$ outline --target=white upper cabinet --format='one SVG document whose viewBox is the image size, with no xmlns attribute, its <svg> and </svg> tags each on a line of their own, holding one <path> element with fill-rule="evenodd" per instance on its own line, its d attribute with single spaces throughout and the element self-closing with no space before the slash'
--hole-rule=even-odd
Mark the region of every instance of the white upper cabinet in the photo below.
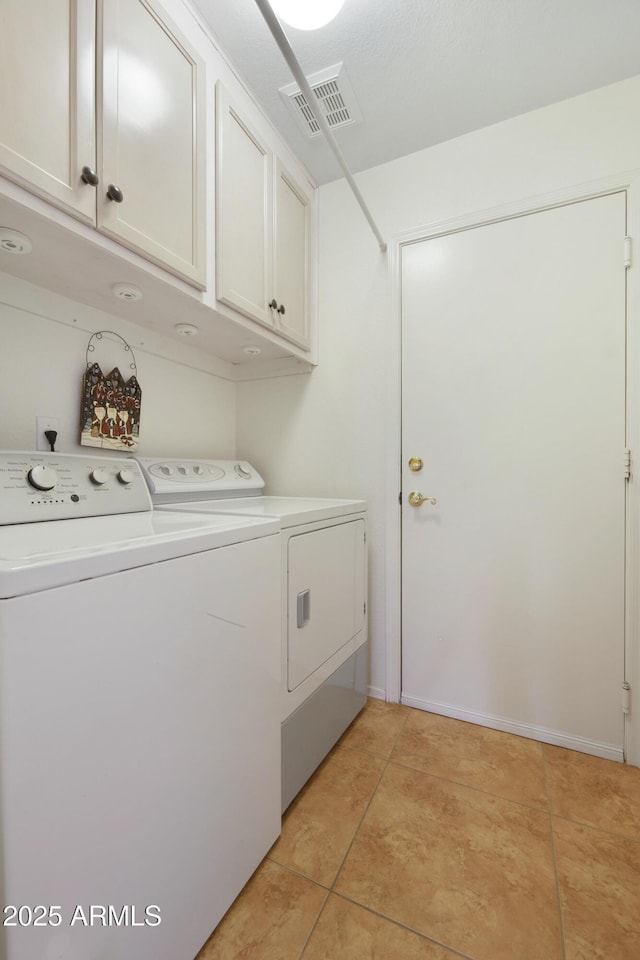
<svg viewBox="0 0 640 960">
<path fill-rule="evenodd" d="M 30 236 L 36 257 L 3 259 L 2 268 L 38 285 L 100 309 L 110 308 L 136 323 L 175 337 L 177 322 L 194 324 L 203 332 L 195 347 L 230 364 L 229 374 L 237 380 L 307 370 L 317 364 L 316 300 L 317 193 L 302 167 L 254 103 L 190 0 L 0 0 L 0 224 Z M 125 281 L 140 287 L 143 296 L 135 305 L 111 298 L 115 284 Z"/>
<path fill-rule="evenodd" d="M 272 329 L 281 336 L 306 349 L 310 344 L 310 280 L 311 196 L 288 172 L 232 102 L 223 86 L 217 84 L 217 115 L 216 210 L 217 223 L 216 256 L 217 275 L 216 296 L 219 301 Z"/>
<path fill-rule="evenodd" d="M 170 26 L 160 8 L 149 0 L 100 0 L 101 40 L 98 61 L 102 95 L 98 102 L 98 120 L 102 131 L 97 216 L 98 229 L 202 287 L 206 286 L 205 239 L 205 213 L 204 66 L 175 26 Z"/>
<path fill-rule="evenodd" d="M 216 295 L 218 300 L 267 325 L 273 326 L 273 317 L 268 305 L 269 299 L 271 261 L 270 242 L 272 226 L 269 199 L 272 170 L 272 155 L 269 149 L 236 110 L 222 85 L 217 83 L 216 227 L 217 271 Z"/>
<path fill-rule="evenodd" d="M 94 223 L 96 214 L 95 189 L 81 180 L 83 166 L 95 172 L 95 5 L 82 0 L 2 0 L 0 15 L 2 41 L 0 55 L 0 173 L 89 222 Z"/>
<path fill-rule="evenodd" d="M 309 197 L 289 174 L 280 161 L 275 161 L 273 260 L 274 295 L 276 302 L 277 326 L 283 336 L 303 346 L 308 346 L 310 338 L 309 328 L 310 254 L 309 250 L 311 205 Z"/>
<path fill-rule="evenodd" d="M 206 285 L 204 65 L 153 0 L 82 0 L 2 0 L 2 47 L 0 59 L 0 173 L 82 219 L 136 252 L 203 289 Z"/>
</svg>

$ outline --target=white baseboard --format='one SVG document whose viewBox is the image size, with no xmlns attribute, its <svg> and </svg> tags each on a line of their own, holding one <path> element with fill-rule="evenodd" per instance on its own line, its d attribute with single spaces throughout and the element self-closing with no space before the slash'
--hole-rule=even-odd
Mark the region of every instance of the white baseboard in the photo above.
<svg viewBox="0 0 640 960">
<path fill-rule="evenodd" d="M 368 696 L 372 698 L 384 700 L 386 699 L 385 689 L 381 688 L 369 686 L 368 689 Z"/>
<path fill-rule="evenodd" d="M 479 713 L 436 701 L 425 700 L 404 694 L 400 699 L 403 704 L 429 712 L 495 729 L 527 738 L 563 747 L 618 762 L 624 762 L 624 754 L 622 746 L 590 740 L 557 730 L 486 714 Z M 369 695 L 375 696 L 374 692 Z"/>
</svg>

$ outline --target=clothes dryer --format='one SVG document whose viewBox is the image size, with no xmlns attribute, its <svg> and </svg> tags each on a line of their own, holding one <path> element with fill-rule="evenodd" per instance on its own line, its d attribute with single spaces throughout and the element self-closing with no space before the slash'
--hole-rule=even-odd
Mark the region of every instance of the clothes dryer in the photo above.
<svg viewBox="0 0 640 960">
<path fill-rule="evenodd" d="M 167 460 L 140 458 L 153 500 L 159 509 L 277 519 L 281 530 L 280 564 L 282 613 L 281 670 L 282 806 L 286 808 L 366 702 L 368 671 L 366 501 L 264 495 L 264 482 L 250 462 L 229 460 Z"/>
</svg>

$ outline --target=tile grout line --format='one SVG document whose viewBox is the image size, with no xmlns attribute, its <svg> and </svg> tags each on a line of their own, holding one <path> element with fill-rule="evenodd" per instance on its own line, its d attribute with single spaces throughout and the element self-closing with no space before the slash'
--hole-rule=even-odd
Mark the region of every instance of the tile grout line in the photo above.
<svg viewBox="0 0 640 960">
<path fill-rule="evenodd" d="M 268 855 L 267 854 L 262 862 L 268 861 L 296 876 L 320 888 L 328 893 L 331 893 L 331 888 L 328 886 L 310 877 L 306 874 L 287 864 L 283 863 Z"/>
<path fill-rule="evenodd" d="M 541 740 L 535 740 L 516 734 L 504 734 L 534 744 L 538 744 L 542 749 L 544 783 L 547 794 L 547 808 L 507 796 L 503 793 L 497 793 L 481 787 L 474 786 L 459 779 L 454 779 L 417 766 L 413 766 L 409 761 L 390 757 L 388 762 L 415 772 L 495 798 L 519 805 L 538 813 L 544 814 L 548 812 L 550 804 L 548 793 L 546 753 L 544 749 L 546 745 L 554 747 L 554 744 L 547 744 Z M 640 844 L 640 836 L 633 835 L 613 830 L 589 820 L 567 815 L 554 814 L 554 818 L 591 829 L 611 838 L 634 844 Z M 579 753 L 579 751 L 572 751 L 568 748 L 559 748 Z M 419 709 L 410 707 L 409 711 Z"/>
<path fill-rule="evenodd" d="M 322 914 L 332 894 L 368 912 L 386 922 L 412 933 L 427 942 L 431 943 L 464 960 L 474 960 L 470 955 L 465 954 L 433 939 L 405 924 L 349 897 L 336 891 L 335 885 L 353 845 L 386 770 L 392 761 L 392 755 L 411 713 L 409 709 L 406 714 L 392 745 L 371 795 L 345 854 L 336 872 L 335 876 L 322 907 L 302 950 L 297 960 L 303 960 L 303 955 Z M 367 751 L 350 748 L 360 753 L 371 756 Z"/>
<path fill-rule="evenodd" d="M 295 960 L 303 960 L 313 952 L 314 946 L 309 946 L 325 911 L 331 912 L 334 906 L 329 906 L 332 894 L 344 903 L 352 904 L 354 909 L 364 910 L 373 917 L 379 918 L 382 923 L 391 925 L 399 930 L 405 930 L 424 941 L 442 949 L 453 960 L 474 960 L 473 956 L 462 953 L 457 949 L 434 939 L 419 930 L 407 925 L 401 921 L 353 898 L 349 894 L 336 891 L 337 882 L 348 859 L 383 778 L 388 770 L 390 764 L 431 778 L 517 805 L 546 816 L 550 829 L 551 848 L 559 926 L 561 953 L 557 956 L 562 960 L 568 960 L 571 952 L 570 923 L 569 910 L 567 920 L 568 929 L 565 934 L 565 923 L 563 915 L 563 892 L 566 896 L 567 890 L 565 882 L 561 885 L 559 874 L 559 859 L 563 852 L 557 849 L 565 843 L 570 848 L 573 844 L 567 840 L 563 841 L 562 831 L 555 837 L 554 825 L 556 821 L 572 824 L 601 835 L 604 840 L 613 841 L 622 841 L 640 849 L 640 836 L 636 838 L 612 832 L 602 826 L 566 815 L 555 814 L 552 796 L 559 797 L 562 793 L 555 776 L 554 747 L 547 748 L 543 742 L 538 742 L 541 753 L 544 790 L 546 795 L 546 807 L 530 807 L 528 803 L 493 793 L 479 787 L 474 786 L 414 767 L 401 759 L 394 759 L 395 752 L 411 717 L 415 712 L 415 708 L 407 708 L 404 717 L 398 715 L 399 727 L 386 757 L 384 751 L 376 753 L 362 747 L 344 744 L 341 749 L 363 757 L 376 758 L 380 765 L 379 772 L 371 788 L 369 800 L 364 799 L 363 812 L 353 829 L 352 837 L 331 881 L 322 883 L 285 863 L 281 863 L 270 855 L 270 850 L 264 857 L 262 863 L 267 861 L 308 883 L 316 887 L 322 893 L 317 895 L 320 905 L 318 912 L 295 957 Z M 387 908 L 388 904 L 384 900 L 380 902 L 382 909 Z M 259 869 L 259 864 L 250 881 Z M 325 921 L 325 929 L 330 921 Z M 334 955 L 330 960 L 338 960 Z M 294 955 L 290 955 L 290 960 L 294 959 Z M 353 761 L 355 766 L 356 760 L 354 756 Z M 321 894 L 324 899 L 319 900 Z M 573 805 L 569 807 L 573 811 Z"/>
<path fill-rule="evenodd" d="M 554 814 L 554 818 L 580 827 L 584 827 L 612 840 L 622 841 L 626 844 L 640 845 L 640 839 L 625 834 L 614 832 L 592 822 L 593 821 L 583 820 L 572 817 L 566 815 Z"/>
<path fill-rule="evenodd" d="M 548 805 L 548 815 L 551 843 L 556 892 L 556 898 L 558 911 L 562 951 L 563 960 L 566 960 L 566 943 L 564 927 L 564 922 L 560 890 L 556 844 L 553 822 L 552 806 L 546 755 L 544 743 L 541 743 L 544 779 Z"/>
<path fill-rule="evenodd" d="M 378 789 L 382 779 L 390 763 L 424 774 L 426 772 L 392 760 L 392 755 L 411 714 L 411 708 L 408 709 L 386 759 L 376 754 L 345 744 L 346 748 L 367 756 L 377 756 L 385 761 L 380 774 L 346 851 L 340 863 L 330 887 L 326 888 L 320 884 L 327 891 L 327 895 L 298 956 L 297 960 L 303 960 L 304 954 L 323 913 L 326 908 L 332 894 L 339 897 L 367 911 L 385 921 L 391 923 L 420 937 L 426 941 L 442 948 L 465 960 L 474 960 L 470 955 L 463 954 L 390 917 L 354 900 L 347 896 L 336 891 L 335 886 Z M 544 810 L 532 807 L 519 801 L 516 801 L 472 787 L 468 787 L 476 792 L 514 803 L 527 809 L 543 814 Z M 467 787 L 467 785 L 430 774 L 425 774 L 458 786 Z M 566 960 L 564 953 L 564 938 L 562 937 L 563 960 Z M 546 790 L 548 802 L 548 788 Z"/>
<path fill-rule="evenodd" d="M 538 741 L 542 755 L 543 779 L 546 796 L 546 809 L 496 793 L 414 767 L 405 761 L 393 759 L 393 755 L 413 711 L 409 708 L 401 722 L 387 756 L 356 746 L 344 744 L 343 749 L 368 757 L 376 757 L 383 763 L 370 796 L 356 825 L 351 839 L 330 884 L 321 883 L 276 860 L 272 861 L 297 876 L 309 880 L 324 891 L 324 899 L 316 917 L 297 956 L 297 960 L 303 960 L 316 929 L 329 903 L 332 894 L 344 901 L 364 910 L 383 921 L 413 934 L 463 960 L 473 960 L 473 958 L 410 927 L 398 920 L 360 902 L 336 890 L 336 885 L 369 811 L 384 776 L 391 764 L 497 799 L 515 804 L 536 813 L 545 814 L 549 825 L 556 897 L 557 912 L 561 942 L 561 959 L 568 960 L 559 871 L 559 853 L 555 836 L 554 825 L 556 819 L 588 828 L 607 837 L 640 845 L 640 840 L 610 831 L 588 821 L 577 820 L 572 817 L 554 814 L 551 791 L 552 765 L 547 760 L 545 743 Z M 267 855 L 265 859 L 272 859 Z"/>
<path fill-rule="evenodd" d="M 389 916 L 381 913 L 335 890 L 335 886 L 386 770 L 391 763 L 403 768 L 458 786 L 507 802 L 515 804 L 536 813 L 547 815 L 551 838 L 557 905 L 561 940 L 562 960 L 567 960 L 566 956 L 564 932 L 555 849 L 555 841 L 551 816 L 549 790 L 543 742 L 539 743 L 542 756 L 544 781 L 547 804 L 546 812 L 542 807 L 533 807 L 528 804 L 455 781 L 426 772 L 392 759 L 394 750 L 410 716 L 408 712 L 399 730 L 372 794 L 331 886 L 330 893 L 323 906 L 323 911 L 331 893 L 369 912 L 383 920 L 407 930 L 429 942 L 466 960 L 474 960 L 469 955 L 465 955 L 445 944 L 439 942 Z M 304 960 L 302 952 L 297 960 Z"/>
<path fill-rule="evenodd" d="M 329 901 L 331 894 L 331 890 L 326 888 L 326 895 L 321 907 L 315 920 L 311 927 L 299 952 L 297 960 L 302 960 L 303 956 L 324 911 Z"/>
<path fill-rule="evenodd" d="M 345 894 L 333 891 L 335 896 L 391 924 L 414 934 L 427 942 L 439 947 L 456 957 L 460 957 L 463 960 L 475 960 L 471 955 L 462 953 L 457 949 L 442 942 L 438 941 L 416 929 L 392 917 L 382 913 L 352 898 Z"/>
<path fill-rule="evenodd" d="M 548 811 L 548 802 L 546 809 L 543 805 L 538 806 L 497 793 L 478 787 L 471 785 L 460 780 L 456 780 L 410 765 L 407 761 L 394 760 L 390 757 L 389 762 L 401 767 L 444 782 L 480 793 L 490 797 L 520 806 L 543 815 Z"/>
<path fill-rule="evenodd" d="M 347 850 L 338 867 L 331 885 L 327 891 L 327 895 L 298 956 L 298 960 L 303 960 L 304 954 L 316 928 L 334 890 L 335 884 L 351 849 L 372 801 L 376 793 L 383 775 L 388 765 L 390 756 L 401 733 L 407 720 L 408 714 L 407 713 L 395 739 L 389 755 L 382 768 L 380 774 L 372 791 L 370 798 L 356 827 L 352 838 L 348 846 Z M 366 751 L 356 751 L 367 755 Z"/>
<path fill-rule="evenodd" d="M 353 836 L 343 857 L 339 865 L 330 889 L 333 892 L 338 878 L 358 834 L 364 820 L 376 794 L 383 776 L 389 764 L 394 749 L 408 719 L 409 713 L 407 712 L 395 738 L 392 746 L 381 770 L 373 790 L 354 832 Z"/>
</svg>

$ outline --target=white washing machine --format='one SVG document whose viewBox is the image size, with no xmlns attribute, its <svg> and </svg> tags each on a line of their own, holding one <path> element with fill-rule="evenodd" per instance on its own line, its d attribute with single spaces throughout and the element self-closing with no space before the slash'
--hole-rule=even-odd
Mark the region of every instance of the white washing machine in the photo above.
<svg viewBox="0 0 640 960">
<path fill-rule="evenodd" d="M 276 839 L 280 829 L 280 541 L 278 520 L 153 511 L 145 481 L 135 461 L 95 456 L 1 452 L 0 457 L 0 879 L 4 911 L 0 935 L 0 957 L 11 960 L 191 960 Z"/>
<path fill-rule="evenodd" d="M 221 460 L 163 460 L 140 458 L 154 504 L 175 510 L 278 519 L 281 526 L 282 609 L 283 613 L 281 684 L 282 758 L 282 810 L 286 808 L 366 702 L 368 667 L 366 501 L 263 496 L 264 481 L 249 462 Z"/>
</svg>

